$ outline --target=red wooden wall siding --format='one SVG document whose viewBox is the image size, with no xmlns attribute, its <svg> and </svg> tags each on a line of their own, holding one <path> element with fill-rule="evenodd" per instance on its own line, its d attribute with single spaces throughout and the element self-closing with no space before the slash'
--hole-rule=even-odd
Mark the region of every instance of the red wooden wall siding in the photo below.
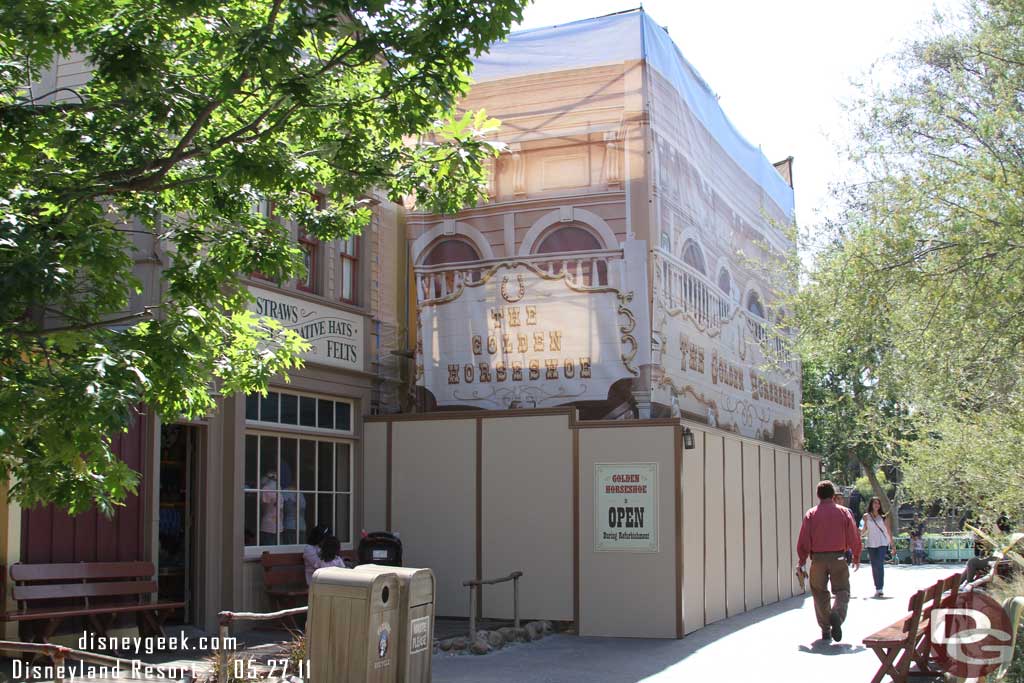
<svg viewBox="0 0 1024 683">
<path fill-rule="evenodd" d="M 146 449 L 146 416 L 138 415 L 128 432 L 116 435 L 112 441 L 112 451 L 130 467 L 142 474 L 138 496 L 129 496 L 124 505 L 109 519 L 94 509 L 73 517 L 55 506 L 39 506 L 22 511 L 21 561 L 27 563 L 45 563 L 147 560 L 143 546 L 144 514 L 140 496 L 149 484 L 145 453 Z"/>
</svg>

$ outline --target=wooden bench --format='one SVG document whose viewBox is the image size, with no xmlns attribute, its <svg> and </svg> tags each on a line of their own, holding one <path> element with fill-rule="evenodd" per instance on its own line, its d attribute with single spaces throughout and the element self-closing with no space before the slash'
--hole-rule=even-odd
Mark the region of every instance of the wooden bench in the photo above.
<svg viewBox="0 0 1024 683">
<path fill-rule="evenodd" d="M 264 551 L 261 556 L 261 561 L 265 591 L 270 599 L 274 612 L 304 605 L 308 602 L 308 586 L 306 582 L 304 558 L 301 552 L 275 553 Z M 351 551 L 343 551 L 341 554 L 348 564 L 355 565 L 355 554 Z M 287 617 L 286 620 L 287 626 L 298 629 L 293 617 Z"/>
<path fill-rule="evenodd" d="M 951 606 L 959 593 L 961 574 L 957 573 L 938 581 L 932 586 L 916 592 L 910 599 L 908 605 L 909 615 L 864 639 L 863 644 L 873 650 L 881 663 L 871 683 L 880 683 L 886 675 L 891 676 L 894 683 L 904 683 L 910 675 L 935 675 L 942 673 L 932 668 L 930 660 L 931 643 L 930 638 L 930 616 L 933 608 Z M 916 663 L 917 668 L 911 672 L 911 665 Z"/>
<path fill-rule="evenodd" d="M 19 621 L 34 622 L 34 640 L 45 644 L 67 618 L 85 617 L 99 635 L 104 636 L 120 614 L 135 613 L 141 636 L 163 635 L 163 623 L 172 612 L 185 606 L 184 602 L 158 601 L 154 566 L 152 562 L 135 561 L 131 562 L 113 562 L 42 564 L 13 564 L 10 568 L 10 578 L 14 582 L 12 594 L 18 605 L 17 610 L 0 614 L 0 621 Z"/>
</svg>

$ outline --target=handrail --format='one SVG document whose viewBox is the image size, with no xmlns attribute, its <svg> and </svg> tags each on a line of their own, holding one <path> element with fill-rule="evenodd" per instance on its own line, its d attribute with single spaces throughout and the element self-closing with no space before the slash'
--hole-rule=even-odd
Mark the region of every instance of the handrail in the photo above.
<svg viewBox="0 0 1024 683">
<path fill-rule="evenodd" d="M 17 641 L 0 641 L 0 651 L 43 654 L 47 655 L 54 664 L 54 683 L 65 683 L 64 668 L 66 659 L 74 659 L 84 662 L 120 666 L 125 665 L 131 670 L 135 669 L 138 663 L 147 672 L 160 672 L 167 678 L 177 679 L 174 675 L 182 672 L 184 668 L 165 665 L 142 663 L 138 660 L 132 660 L 74 649 L 59 645 L 48 643 L 29 643 Z M 195 671 L 189 667 L 184 677 L 179 680 L 193 681 Z"/>
<path fill-rule="evenodd" d="M 514 622 L 514 629 L 520 629 L 518 580 L 523 576 L 523 572 L 517 570 L 504 577 L 492 579 L 471 579 L 464 581 L 462 585 L 470 588 L 470 619 L 469 638 L 472 642 L 476 637 L 476 618 L 478 599 L 478 595 L 484 585 L 492 585 L 512 581 L 514 593 L 513 598 Z"/>
<path fill-rule="evenodd" d="M 515 571 L 505 577 L 495 579 L 483 580 L 468 580 L 463 582 L 463 586 L 492 585 L 516 579 L 523 575 L 523 571 Z"/>
<path fill-rule="evenodd" d="M 228 675 L 229 655 L 225 645 L 230 639 L 230 623 L 238 621 L 270 621 L 308 613 L 308 606 L 304 606 L 267 613 L 222 611 L 218 613 L 220 642 L 221 648 L 218 653 L 218 683 L 226 683 L 230 677 Z"/>
</svg>

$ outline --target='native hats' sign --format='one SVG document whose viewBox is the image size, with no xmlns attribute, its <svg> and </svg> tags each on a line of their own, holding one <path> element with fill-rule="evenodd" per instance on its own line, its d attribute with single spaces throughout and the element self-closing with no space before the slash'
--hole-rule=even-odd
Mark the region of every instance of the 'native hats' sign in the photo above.
<svg viewBox="0 0 1024 683">
<path fill-rule="evenodd" d="M 657 503 L 658 473 L 658 463 L 595 464 L 595 551 L 658 552 L 659 548 Z"/>
<path fill-rule="evenodd" d="M 257 315 L 270 318 L 303 337 L 310 345 L 311 349 L 301 355 L 307 361 L 349 370 L 364 370 L 363 349 L 363 330 L 362 317 L 342 310 L 314 303 L 276 291 L 249 286 L 249 291 L 255 301 L 248 307 Z"/>
</svg>

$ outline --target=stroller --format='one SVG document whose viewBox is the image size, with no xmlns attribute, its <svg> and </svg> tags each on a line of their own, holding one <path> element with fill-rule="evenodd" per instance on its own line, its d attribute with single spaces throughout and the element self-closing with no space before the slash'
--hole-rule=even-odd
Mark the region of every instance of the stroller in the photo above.
<svg viewBox="0 0 1024 683">
<path fill-rule="evenodd" d="M 402 567 L 402 544 L 398 534 L 384 531 L 379 531 L 368 533 L 364 532 L 357 548 L 358 564 L 373 564 Z"/>
</svg>

